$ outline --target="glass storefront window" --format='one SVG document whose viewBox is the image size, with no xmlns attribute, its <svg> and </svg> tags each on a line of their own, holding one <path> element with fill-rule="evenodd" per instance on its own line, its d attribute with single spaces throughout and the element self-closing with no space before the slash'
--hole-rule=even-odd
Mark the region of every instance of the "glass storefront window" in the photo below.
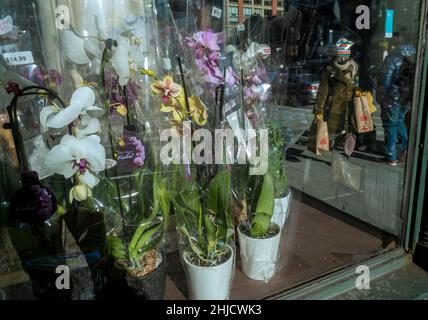
<svg viewBox="0 0 428 320">
<path fill-rule="evenodd" d="M 422 84 L 415 78 L 419 43 L 421 1 L 265 1 L 71 0 L 1 1 L 0 12 L 0 292 L 8 299 L 108 299 L 118 296 L 134 299 L 256 299 L 271 297 L 346 267 L 356 265 L 402 246 L 406 220 L 405 187 L 413 149 L 410 131 L 417 126 L 414 91 Z"/>
</svg>

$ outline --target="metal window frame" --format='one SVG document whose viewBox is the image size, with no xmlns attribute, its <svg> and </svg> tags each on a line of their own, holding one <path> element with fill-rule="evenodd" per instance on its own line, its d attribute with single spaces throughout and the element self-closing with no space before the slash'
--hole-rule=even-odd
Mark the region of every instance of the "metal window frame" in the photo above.
<svg viewBox="0 0 428 320">
<path fill-rule="evenodd" d="M 421 226 L 427 170 L 428 148 L 423 144 L 428 141 L 428 132 L 427 127 L 428 119 L 428 115 L 426 111 L 426 96 L 428 71 L 428 5 L 427 0 L 422 0 L 418 45 L 418 56 L 416 68 L 415 82 L 419 84 L 415 88 L 413 96 L 418 98 L 413 100 L 411 119 L 411 124 L 417 124 L 411 126 L 409 141 L 409 147 L 405 187 L 402 209 L 402 216 L 404 220 L 401 245 L 408 252 L 413 253 L 418 237 Z"/>
</svg>

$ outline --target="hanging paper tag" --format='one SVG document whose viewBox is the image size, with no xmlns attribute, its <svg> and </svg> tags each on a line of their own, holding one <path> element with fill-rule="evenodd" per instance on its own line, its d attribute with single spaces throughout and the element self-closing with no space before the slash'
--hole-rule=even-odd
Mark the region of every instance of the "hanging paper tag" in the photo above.
<svg viewBox="0 0 428 320">
<path fill-rule="evenodd" d="M 220 19 L 222 15 L 222 10 L 219 8 L 214 6 L 212 12 L 212 16 L 216 18 Z"/>
<path fill-rule="evenodd" d="M 246 31 L 245 30 L 245 25 L 243 24 L 239 24 L 237 27 L 237 31 L 240 32 Z"/>
<path fill-rule="evenodd" d="M 34 59 L 31 51 L 25 51 L 21 52 L 14 52 L 4 53 L 3 56 L 5 61 L 7 65 L 12 66 L 21 65 L 32 64 L 34 63 Z"/>
<path fill-rule="evenodd" d="M 45 165 L 45 157 L 49 150 L 46 144 L 41 135 L 40 135 L 35 138 L 25 143 L 25 149 L 28 156 L 28 160 L 31 170 L 35 171 L 39 174 L 39 179 L 42 180 L 53 175 L 49 168 Z"/>
<path fill-rule="evenodd" d="M 12 31 L 13 29 L 13 21 L 11 16 L 9 15 L 2 19 L 0 19 L 0 36 L 8 33 Z"/>
</svg>

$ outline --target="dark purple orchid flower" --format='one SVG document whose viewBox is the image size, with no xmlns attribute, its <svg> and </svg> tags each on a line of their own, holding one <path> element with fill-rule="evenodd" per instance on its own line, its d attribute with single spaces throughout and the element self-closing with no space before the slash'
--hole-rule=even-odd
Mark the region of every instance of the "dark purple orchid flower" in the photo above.
<svg viewBox="0 0 428 320">
<path fill-rule="evenodd" d="M 107 72 L 105 74 L 105 82 L 104 80 L 106 90 L 109 94 L 109 99 L 111 104 L 121 104 L 126 105 L 126 101 L 125 96 L 119 86 L 118 76 L 113 75 Z M 136 102 L 138 98 L 140 86 L 134 81 L 130 80 L 126 86 L 128 102 L 128 107 L 134 107 Z"/>
<path fill-rule="evenodd" d="M 35 172 L 27 172 L 23 174 L 22 179 L 23 187 L 16 192 L 11 198 L 10 205 L 11 210 L 17 219 L 22 222 L 31 224 L 45 221 L 51 217 L 57 210 L 57 204 L 56 199 L 52 192 L 47 188 L 41 185 Z"/>
<path fill-rule="evenodd" d="M 5 88 L 6 92 L 9 94 L 13 93 L 15 94 L 19 92 L 21 90 L 19 84 L 15 82 L 8 82 L 8 83 Z"/>
</svg>

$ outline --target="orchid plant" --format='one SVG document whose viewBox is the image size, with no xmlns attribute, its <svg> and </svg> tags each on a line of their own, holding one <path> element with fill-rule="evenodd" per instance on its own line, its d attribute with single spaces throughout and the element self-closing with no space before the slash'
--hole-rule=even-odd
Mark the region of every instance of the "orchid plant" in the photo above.
<svg viewBox="0 0 428 320">
<path fill-rule="evenodd" d="M 177 228 L 190 249 L 186 254 L 190 254 L 189 259 L 198 266 L 214 266 L 220 264 L 229 258 L 230 250 L 230 245 L 233 241 L 234 237 L 234 230 L 231 209 L 231 201 L 230 188 L 231 178 L 230 174 L 227 170 L 223 170 L 216 175 L 208 184 L 200 186 L 196 179 L 190 177 L 196 177 L 195 172 L 189 177 L 178 177 L 175 188 L 178 192 L 173 199 L 174 207 L 176 211 L 177 219 Z"/>
<path fill-rule="evenodd" d="M 100 130 L 100 122 L 93 116 L 101 113 L 102 109 L 94 105 L 95 103 L 95 95 L 91 88 L 87 87 L 83 87 L 76 90 L 73 94 L 70 100 L 70 105 L 62 110 L 53 105 L 43 108 L 40 114 L 40 121 L 43 127 L 57 129 L 69 127 L 69 133 L 62 138 L 59 144 L 53 147 L 45 156 L 45 162 L 48 168 L 55 173 L 63 176 L 67 179 L 73 178 L 74 186 L 69 193 L 69 200 L 84 201 L 92 196 L 92 189 L 100 182 L 99 174 L 105 170 L 106 162 L 106 153 L 104 148 L 101 144 L 101 139 L 97 134 Z"/>
<path fill-rule="evenodd" d="M 153 261 L 147 261 L 156 255 L 156 250 L 163 238 L 163 233 L 168 224 L 169 213 L 171 204 L 168 191 L 168 177 L 162 174 L 158 168 L 152 173 L 146 172 L 133 178 L 138 186 L 138 195 L 135 200 L 139 203 L 133 207 L 139 207 L 141 212 L 137 212 L 137 216 L 134 220 L 135 227 L 130 235 L 126 236 L 128 230 L 120 230 L 120 228 L 115 228 L 109 232 L 107 237 L 108 245 L 108 252 L 111 258 L 113 258 L 118 267 L 129 270 L 132 273 L 138 272 L 139 277 L 149 272 L 154 265 Z M 114 194 L 116 192 L 115 187 L 110 181 L 105 180 L 105 185 L 108 193 Z M 151 197 L 146 196 L 149 192 L 153 193 Z M 112 206 L 114 209 L 115 205 L 113 202 Z"/>
</svg>

